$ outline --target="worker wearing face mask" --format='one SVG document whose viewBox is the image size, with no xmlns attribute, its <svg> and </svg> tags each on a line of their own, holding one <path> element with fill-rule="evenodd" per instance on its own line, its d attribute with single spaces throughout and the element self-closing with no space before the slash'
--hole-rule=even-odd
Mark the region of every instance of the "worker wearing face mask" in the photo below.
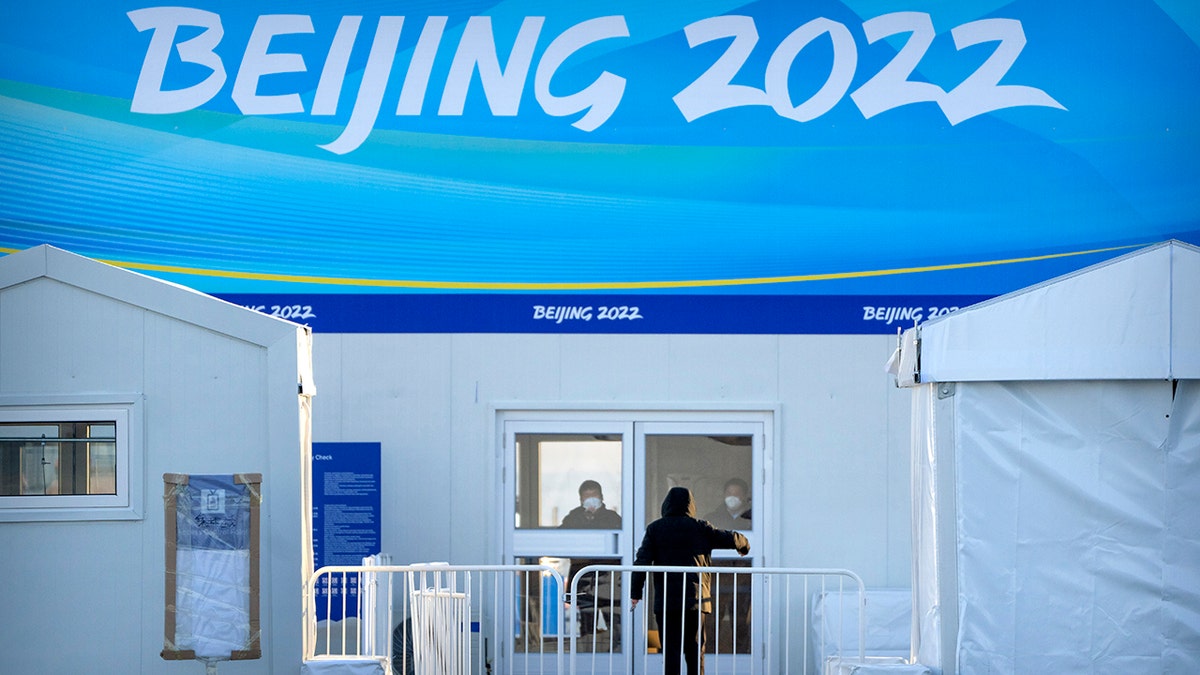
<svg viewBox="0 0 1200 675">
<path fill-rule="evenodd" d="M 605 630 L 619 630 L 619 610 L 614 612 L 612 580 L 610 575 L 590 575 L 580 580 L 576 587 L 579 595 L 580 636 L 594 635 L 598 629 L 597 613 L 605 615 Z M 580 505 L 572 509 L 563 520 L 560 528 L 571 529 L 605 529 L 618 530 L 622 528 L 622 519 L 618 513 L 605 507 L 601 485 L 597 481 L 589 479 L 582 482 L 578 490 Z M 602 564 L 616 562 L 611 559 L 601 558 L 573 557 L 566 581 L 568 589 L 572 587 L 572 580 L 581 569 L 591 564 Z"/>
<path fill-rule="evenodd" d="M 751 577 L 747 574 L 721 574 L 717 582 L 712 620 L 705 623 L 706 643 L 722 654 L 738 653 L 742 654 L 751 653 Z M 725 482 L 723 490 L 723 502 L 704 517 L 717 528 L 735 530 L 752 530 L 750 494 L 747 482 L 735 477 Z M 720 561 L 716 564 L 733 564 L 728 561 Z"/>
<path fill-rule="evenodd" d="M 739 478 L 732 478 L 725 482 L 724 489 L 723 504 L 708 514 L 704 518 L 720 529 L 748 530 L 752 529 L 750 496 L 748 485 L 745 481 Z"/>
<path fill-rule="evenodd" d="M 622 525 L 621 516 L 616 512 L 607 508 L 603 500 L 602 488 L 597 481 L 589 479 L 582 482 L 578 490 L 580 506 L 572 509 L 563 520 L 561 527 L 569 529 L 621 529 Z"/>
</svg>

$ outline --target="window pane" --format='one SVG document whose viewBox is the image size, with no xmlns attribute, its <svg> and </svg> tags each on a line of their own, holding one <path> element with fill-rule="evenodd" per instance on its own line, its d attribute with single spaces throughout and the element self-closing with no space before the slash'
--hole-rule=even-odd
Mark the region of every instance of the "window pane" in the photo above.
<svg viewBox="0 0 1200 675">
<path fill-rule="evenodd" d="M 557 527 L 603 529 L 620 529 L 621 478 L 622 446 L 620 438 L 601 435 L 559 434 L 517 434 L 516 439 L 517 468 L 516 485 L 516 527 L 524 529 Z"/>
<path fill-rule="evenodd" d="M 95 442 L 89 444 L 89 476 L 87 490 L 87 494 L 116 494 L 116 444 L 112 442 Z"/>
<path fill-rule="evenodd" d="M 58 463 L 58 444 L 54 443 L 21 444 L 21 473 L 20 490 L 17 494 L 27 495 L 38 494 L 58 494 L 59 486 L 57 467 Z"/>
<path fill-rule="evenodd" d="M 0 496 L 41 495 L 116 495 L 116 448 L 115 425 L 110 422 L 13 423 L 0 423 Z"/>
<path fill-rule="evenodd" d="M 577 574 L 589 565 L 620 565 L 620 557 L 541 557 L 516 558 L 517 564 L 540 564 L 555 567 L 563 577 L 564 586 L 559 590 L 546 576 L 539 580 L 528 579 L 522 586 L 522 596 L 518 598 L 517 652 L 555 652 L 557 640 L 564 641 L 564 651 L 570 651 L 570 637 L 576 637 L 575 649 L 580 653 L 620 653 L 622 591 L 620 571 L 593 571 L 581 577 L 575 585 L 577 596 L 571 596 L 570 589 Z M 557 623 L 561 617 L 563 626 L 560 634 Z"/>
<path fill-rule="evenodd" d="M 661 516 L 660 505 L 671 487 L 685 487 L 690 489 L 696 502 L 697 516 L 723 529 L 752 530 L 752 497 L 749 486 L 752 473 L 752 436 L 646 435 L 646 525 Z"/>
</svg>

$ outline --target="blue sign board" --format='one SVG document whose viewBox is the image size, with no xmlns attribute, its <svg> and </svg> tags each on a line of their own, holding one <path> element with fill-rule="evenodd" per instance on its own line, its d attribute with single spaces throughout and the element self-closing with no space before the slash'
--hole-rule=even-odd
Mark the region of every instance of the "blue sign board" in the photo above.
<svg viewBox="0 0 1200 675">
<path fill-rule="evenodd" d="M 360 565 L 363 558 L 381 552 L 381 443 L 365 443 L 321 442 L 313 444 L 312 479 L 312 508 L 314 569 L 329 565 Z M 318 620 L 340 620 L 346 616 L 358 616 L 358 580 L 356 575 L 332 575 L 332 584 L 319 584 L 316 590 L 316 610 Z"/>
</svg>

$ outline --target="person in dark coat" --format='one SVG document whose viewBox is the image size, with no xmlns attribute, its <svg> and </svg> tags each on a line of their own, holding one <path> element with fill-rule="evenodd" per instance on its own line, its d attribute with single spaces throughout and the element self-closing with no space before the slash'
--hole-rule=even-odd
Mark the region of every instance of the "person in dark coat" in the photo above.
<svg viewBox="0 0 1200 675">
<path fill-rule="evenodd" d="M 648 525 L 634 561 L 635 565 L 711 567 L 711 554 L 714 549 L 735 549 L 744 557 L 750 551 L 748 539 L 738 531 L 718 529 L 706 521 L 696 518 L 696 507 L 691 491 L 681 486 L 670 489 L 662 504 L 661 517 Z M 710 573 L 652 573 L 654 588 L 654 611 L 662 641 L 666 675 L 678 675 L 680 671 L 680 653 L 686 661 L 689 675 L 704 675 L 703 630 L 705 615 L 711 612 Z M 632 607 L 636 608 L 642 598 L 646 571 L 636 571 L 632 574 L 630 594 Z"/>
</svg>

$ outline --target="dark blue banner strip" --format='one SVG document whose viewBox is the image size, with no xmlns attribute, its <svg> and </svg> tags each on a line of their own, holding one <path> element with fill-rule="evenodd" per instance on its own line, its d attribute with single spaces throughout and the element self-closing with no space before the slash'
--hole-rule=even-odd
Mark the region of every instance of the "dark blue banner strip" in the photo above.
<svg viewBox="0 0 1200 675">
<path fill-rule="evenodd" d="M 970 295 L 923 296 L 666 295 L 402 294 L 220 294 L 221 299 L 311 327 L 317 333 L 537 333 L 560 334 L 893 334 L 898 330 L 982 301 L 990 296 Z"/>
</svg>

